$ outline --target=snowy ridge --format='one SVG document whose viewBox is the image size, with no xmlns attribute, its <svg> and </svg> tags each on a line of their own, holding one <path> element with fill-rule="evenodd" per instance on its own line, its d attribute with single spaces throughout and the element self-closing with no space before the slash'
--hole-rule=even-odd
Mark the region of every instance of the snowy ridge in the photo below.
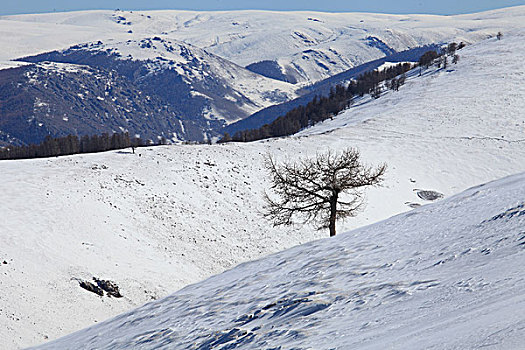
<svg viewBox="0 0 525 350">
<path fill-rule="evenodd" d="M 38 65 L 11 70 L 0 70 L 0 85 L 5 86 L 15 85 L 15 89 L 3 89 L 0 99 L 16 108 L 12 113 L 4 112 L 0 115 L 2 130 L 28 144 L 41 142 L 45 135 L 62 136 L 70 134 L 88 135 L 104 132 L 112 133 L 119 128 L 155 141 L 160 134 L 168 139 L 179 140 L 205 141 L 217 136 L 224 125 L 246 118 L 261 109 L 297 97 L 295 85 L 264 77 L 228 61 L 187 44 L 154 36 L 137 40 L 98 42 L 75 45 L 65 50 L 53 51 L 19 59 Z M 113 82 L 104 88 L 107 102 L 104 106 L 77 99 L 78 95 L 63 96 L 80 86 L 85 86 L 80 93 L 84 96 L 100 94 L 100 78 L 87 74 L 81 76 L 87 66 L 98 74 Z M 45 116 L 35 113 L 30 118 L 38 119 L 38 123 L 26 124 L 27 113 L 22 112 L 20 106 L 28 109 L 26 101 L 38 99 L 56 101 Z M 93 122 L 64 124 L 53 120 L 48 116 L 76 114 L 80 110 L 86 113 L 79 117 Z M 28 90 L 24 88 L 24 75 L 28 84 L 52 87 Z M 146 123 L 127 124 L 122 119 L 147 119 Z M 47 72 L 46 76 L 30 73 L 43 69 Z M 113 91 L 120 91 L 125 96 L 110 96 Z M 184 124 L 184 131 L 177 125 L 180 118 Z M 75 74 L 63 74 L 66 66 L 70 68 L 66 73 L 79 72 Z M 45 124 L 45 130 L 36 125 Z M 125 98 L 123 109 L 121 97 Z M 102 120 L 95 120 L 100 115 Z"/>
<path fill-rule="evenodd" d="M 297 97 L 304 86 L 393 53 L 425 45 L 454 41 L 477 42 L 493 36 L 500 30 L 506 34 L 521 26 L 525 17 L 525 6 L 460 16 L 388 15 L 353 13 L 281 12 L 261 11 L 205 12 L 179 11 L 87 11 L 33 15 L 0 16 L 0 45 L 5 49 L 0 52 L 0 84 L 18 86 L 17 91 L 3 90 L 0 99 L 28 109 L 27 101 L 36 99 L 34 90 L 27 92 L 11 79 L 19 79 L 15 73 L 5 73 L 6 69 L 18 65 L 11 60 L 29 57 L 67 63 L 89 64 L 94 68 L 111 71 L 115 70 L 133 82 L 117 88 L 132 91 L 138 104 L 147 104 L 147 99 L 141 100 L 141 96 L 158 96 L 161 116 L 157 122 L 155 113 L 146 116 L 153 128 L 144 125 L 128 128 L 120 123 L 121 115 L 110 111 L 119 109 L 118 103 L 99 108 L 86 102 L 69 100 L 50 112 L 62 116 L 72 110 L 90 110 L 91 114 L 103 116 L 108 123 L 119 124 L 117 128 L 105 128 L 104 132 L 125 129 L 133 133 L 176 140 L 207 141 L 221 136 L 225 126 L 243 120 L 268 107 Z M 40 143 L 45 135 L 62 136 L 72 133 L 81 135 L 102 132 L 102 124 L 91 127 L 40 120 L 31 125 L 21 122 L 27 115 L 17 107 L 14 113 L 2 112 L 2 134 L 10 134 L 8 140 L 22 144 Z M 71 52 L 80 51 L 74 57 L 52 57 L 58 52 Z M 39 99 L 52 100 L 51 91 L 39 91 Z M 183 133 L 177 125 L 179 117 L 185 124 Z M 142 111 L 128 108 L 136 119 Z M 76 85 L 76 79 L 70 75 L 67 84 Z M 48 125 L 44 131 L 39 124 Z M 53 85 L 59 81 L 48 81 Z"/>
<path fill-rule="evenodd" d="M 258 11 L 199 12 L 189 11 L 86 11 L 50 14 L 6 16 L 0 18 L 1 47 L 10 48 L 0 54 L 0 62 L 20 57 L 64 48 L 83 42 L 114 39 L 118 41 L 135 40 L 156 35 L 163 35 L 167 38 L 186 42 L 243 66 L 265 60 L 275 61 L 281 66 L 282 70 L 300 82 L 314 82 L 368 61 L 382 57 L 392 50 L 400 51 L 425 44 L 453 41 L 476 42 L 496 34 L 499 30 L 506 31 L 521 27 L 525 16 L 525 7 L 521 6 L 467 15 L 449 16 L 414 15 L 390 15 L 355 13 L 284 12 Z"/>
<path fill-rule="evenodd" d="M 104 63 L 98 58 L 102 56 L 123 61 L 140 62 L 150 74 L 161 74 L 167 70 L 173 71 L 180 75 L 194 96 L 198 95 L 210 100 L 211 106 L 217 112 L 212 119 L 224 120 L 228 123 L 241 119 L 265 107 L 297 97 L 294 85 L 284 82 L 273 80 L 251 72 L 246 69 L 191 45 L 176 41 L 163 39 L 159 35 L 138 40 L 116 41 L 111 40 L 105 43 L 101 41 L 76 45 L 68 49 L 23 59 L 35 62 L 46 60 L 81 63 L 87 63 L 104 69 L 110 63 Z M 229 101 L 240 108 L 242 116 L 229 110 L 223 106 L 222 99 Z M 134 74 L 145 75 L 136 80 L 143 80 L 148 75 L 144 72 L 140 71 Z M 127 70 L 137 69 L 131 65 Z"/>
<path fill-rule="evenodd" d="M 219 12 L 163 11 L 150 12 L 152 21 L 165 24 L 161 27 L 167 35 L 203 48 L 220 56 L 244 66 L 256 62 L 266 60 L 276 61 L 285 73 L 292 76 L 299 82 L 314 82 L 333 75 L 358 65 L 384 56 L 392 52 L 435 43 L 453 41 L 475 42 L 494 35 L 499 30 L 505 31 L 520 27 L 525 15 L 525 6 L 468 15 L 454 16 L 408 15 L 391 15 L 351 13 L 244 11 Z M 208 28 L 214 28 L 212 33 Z"/>
<path fill-rule="evenodd" d="M 404 134 L 413 138 L 427 139 L 437 137 L 468 141 L 472 140 L 522 144 L 525 143 L 525 118 L 521 110 L 524 102 L 519 99 L 525 95 L 525 88 L 522 83 L 523 70 L 519 63 L 525 56 L 520 50 L 525 49 L 525 31 L 517 30 L 501 41 L 490 39 L 459 51 L 460 61 L 457 65 L 449 63 L 447 69 L 438 69 L 434 68 L 424 71 L 423 77 L 418 77 L 419 69 L 410 72 L 407 82 L 409 91 L 403 91 L 403 101 L 400 103 L 398 94 L 387 90 L 380 99 L 375 100 L 367 96 L 357 102 L 355 106 L 343 112 L 332 120 L 327 120 L 302 131 L 294 136 L 301 136 L 327 133 L 361 124 L 367 131 L 367 135 L 377 134 L 386 137 Z M 437 101 L 429 108 L 414 108 L 420 99 L 424 100 L 435 99 L 441 101 L 442 105 Z M 516 57 L 516 61 L 508 64 L 503 64 L 505 58 L 508 54 Z M 456 87 L 464 85 L 466 80 L 477 84 L 461 90 Z M 426 127 L 422 130 L 418 122 L 425 118 Z M 485 108 L 479 110 L 476 106 L 480 103 L 487 104 Z M 505 116 L 501 115 L 500 105 L 505 105 Z M 404 113 L 406 118 L 399 118 L 399 113 Z M 456 101 L 455 105 L 447 106 L 451 101 Z M 496 65 L 502 67 L 493 69 Z M 487 91 L 494 92 L 487 95 Z M 509 90 L 508 94 L 502 91 Z"/>
<path fill-rule="evenodd" d="M 155 349 L 159 348 L 182 349 L 259 349 L 263 348 L 326 349 L 340 348 L 381 349 L 450 349 L 467 348 L 518 349 L 525 335 L 525 281 L 522 268 L 525 261 L 525 201 L 525 173 L 471 189 L 452 198 L 337 237 L 306 244 L 239 267 L 103 323 L 43 346 L 38 349 L 67 349 L 73 346 L 78 349 Z"/>
<path fill-rule="evenodd" d="M 94 53 L 103 52 L 109 55 L 117 55 L 121 60 L 144 61 L 151 73 L 169 69 L 173 69 L 184 78 L 189 85 L 193 85 L 197 81 L 206 83 L 207 79 L 212 84 L 217 84 L 216 79 L 234 88 L 233 92 L 224 98 L 241 105 L 247 116 L 264 107 L 294 98 L 296 88 L 291 84 L 273 80 L 251 72 L 239 66 L 196 47 L 173 40 L 165 40 L 158 36 L 136 40 L 128 40 L 124 42 L 94 43 L 77 46 L 63 52 L 82 50 Z M 214 116 L 218 119 L 224 119 L 228 122 L 232 122 L 231 117 L 225 113 Z M 193 93 L 206 95 L 206 90 L 200 90 Z"/>
</svg>

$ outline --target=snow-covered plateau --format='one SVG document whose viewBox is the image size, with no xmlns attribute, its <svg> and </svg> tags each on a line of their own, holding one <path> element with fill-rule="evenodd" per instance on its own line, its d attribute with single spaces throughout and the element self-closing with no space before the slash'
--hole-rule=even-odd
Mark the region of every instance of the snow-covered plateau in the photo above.
<svg viewBox="0 0 525 350">
<path fill-rule="evenodd" d="M 460 50 L 459 64 L 411 75 L 399 92 L 388 92 L 376 100 L 364 99 L 334 118 L 291 137 L 247 144 L 179 145 L 120 151 L 46 159 L 0 162 L 0 338 L 7 349 L 40 344 L 94 324 L 238 265 L 303 243 L 307 244 L 241 266 L 95 327 L 50 344 L 47 348 L 116 348 L 137 347 L 224 348 L 243 345 L 254 348 L 354 348 L 480 348 L 518 349 L 524 336 L 523 215 L 524 175 L 517 175 L 414 210 L 418 205 L 430 203 L 417 195 L 434 190 L 449 197 L 477 185 L 525 171 L 525 56 L 525 31 L 508 30 L 502 40 L 488 39 Z M 312 241 L 329 235 L 307 226 L 274 228 L 261 217 L 263 191 L 271 186 L 262 162 L 264 154 L 273 154 L 278 161 L 315 155 L 328 149 L 339 150 L 358 146 L 366 163 L 386 162 L 389 166 L 384 187 L 368 190 L 368 206 L 358 217 L 339 224 L 338 232 L 359 228 L 332 239 Z M 116 282 L 124 298 L 100 297 L 79 287 L 79 281 L 95 277 Z M 378 222 L 403 212 L 389 221 Z"/>
</svg>

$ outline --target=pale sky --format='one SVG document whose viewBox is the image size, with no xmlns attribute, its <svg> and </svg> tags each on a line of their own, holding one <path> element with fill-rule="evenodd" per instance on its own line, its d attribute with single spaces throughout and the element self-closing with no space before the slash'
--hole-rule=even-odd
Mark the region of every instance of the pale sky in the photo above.
<svg viewBox="0 0 525 350">
<path fill-rule="evenodd" d="M 44 12 L 98 9 L 142 10 L 163 9 L 214 10 L 254 9 L 271 10 L 308 10 L 338 12 L 358 12 L 405 13 L 451 14 L 469 13 L 511 6 L 525 5 L 525 0 L 436 0 L 432 1 L 424 0 L 308 0 L 176 0 L 92 0 L 88 1 L 62 0 L 0 0 L 0 15 L 23 13 L 37 13 Z"/>
</svg>

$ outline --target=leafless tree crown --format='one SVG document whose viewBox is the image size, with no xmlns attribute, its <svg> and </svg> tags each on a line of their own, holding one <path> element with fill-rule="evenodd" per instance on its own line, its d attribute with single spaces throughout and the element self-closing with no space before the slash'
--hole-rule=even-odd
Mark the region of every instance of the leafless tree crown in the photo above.
<svg viewBox="0 0 525 350">
<path fill-rule="evenodd" d="M 350 148 L 338 153 L 330 152 L 296 162 L 288 162 L 278 165 L 270 155 L 266 156 L 265 165 L 270 174 L 272 182 L 272 196 L 265 192 L 266 208 L 265 216 L 273 221 L 274 226 L 292 224 L 294 217 L 302 217 L 303 223 L 312 222 L 317 223 L 319 229 L 329 228 L 331 236 L 335 235 L 335 220 L 355 216 L 364 203 L 362 188 L 366 186 L 375 186 L 381 184 L 386 168 L 385 163 L 375 168 L 363 165 L 360 160 L 360 152 L 356 149 Z M 345 193 L 344 199 L 339 195 Z"/>
</svg>

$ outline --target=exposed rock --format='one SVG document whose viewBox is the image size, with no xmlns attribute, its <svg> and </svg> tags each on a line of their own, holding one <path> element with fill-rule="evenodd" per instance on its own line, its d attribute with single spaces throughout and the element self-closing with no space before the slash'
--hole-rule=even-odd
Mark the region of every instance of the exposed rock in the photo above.
<svg viewBox="0 0 525 350">
<path fill-rule="evenodd" d="M 421 199 L 429 201 L 435 201 L 435 200 L 443 198 L 444 195 L 443 194 L 436 191 L 428 190 L 413 190 L 418 192 L 417 193 L 417 194 Z"/>
<path fill-rule="evenodd" d="M 113 282 L 108 280 L 104 280 L 93 277 L 94 283 L 87 281 L 78 280 L 80 287 L 87 290 L 100 296 L 104 296 L 104 292 L 106 292 L 106 295 L 109 297 L 121 298 L 122 296 L 117 285 Z"/>
<path fill-rule="evenodd" d="M 105 291 L 109 297 L 121 298 L 122 296 L 120 293 L 119 288 L 114 282 L 107 280 L 101 280 L 94 277 L 93 280 L 97 283 L 98 287 Z"/>
<path fill-rule="evenodd" d="M 94 284 L 88 281 L 80 281 L 79 283 L 80 287 L 86 290 L 96 294 L 100 296 L 104 296 L 104 292 L 101 288 Z"/>
<path fill-rule="evenodd" d="M 409 206 L 409 207 L 414 209 L 419 207 L 422 205 L 418 203 L 406 202 L 405 204 Z"/>
</svg>

